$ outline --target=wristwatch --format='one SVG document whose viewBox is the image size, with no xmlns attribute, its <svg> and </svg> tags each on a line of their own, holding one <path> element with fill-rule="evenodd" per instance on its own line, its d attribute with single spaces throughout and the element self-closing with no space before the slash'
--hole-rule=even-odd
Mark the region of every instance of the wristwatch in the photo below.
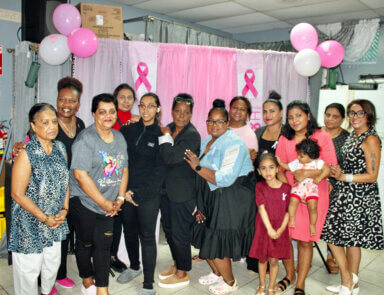
<svg viewBox="0 0 384 295">
<path fill-rule="evenodd" d="M 199 165 L 197 167 L 196 165 L 195 171 L 198 172 L 203 168 Z"/>
</svg>

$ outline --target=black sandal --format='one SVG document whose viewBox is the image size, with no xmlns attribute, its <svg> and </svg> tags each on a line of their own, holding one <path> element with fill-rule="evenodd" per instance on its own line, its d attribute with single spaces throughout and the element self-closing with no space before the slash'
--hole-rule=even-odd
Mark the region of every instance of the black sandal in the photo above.
<svg viewBox="0 0 384 295">
<path fill-rule="evenodd" d="M 280 292 L 285 292 L 290 285 L 291 285 L 291 281 L 286 277 L 285 277 L 277 283 L 277 288 L 281 289 L 280 290 L 276 290 L 276 291 L 282 293 Z"/>
<path fill-rule="evenodd" d="M 294 293 L 294 295 L 305 295 L 305 291 L 304 290 L 299 288 L 295 288 Z"/>
</svg>

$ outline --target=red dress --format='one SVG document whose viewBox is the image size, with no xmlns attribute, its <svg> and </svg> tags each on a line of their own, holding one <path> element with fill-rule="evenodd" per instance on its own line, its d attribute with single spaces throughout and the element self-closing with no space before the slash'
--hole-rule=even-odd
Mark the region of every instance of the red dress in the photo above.
<svg viewBox="0 0 384 295">
<path fill-rule="evenodd" d="M 275 240 L 271 239 L 268 234 L 265 226 L 259 213 L 258 212 L 255 222 L 255 234 L 248 257 L 258 258 L 260 262 L 265 262 L 270 258 L 286 259 L 290 258 L 290 247 L 288 226 L 279 238 Z M 264 205 L 269 217 L 272 226 L 276 231 L 281 225 L 285 215 L 288 211 L 289 201 L 289 197 L 291 186 L 287 184 L 283 183 L 280 188 L 270 188 L 265 181 L 256 183 L 256 202 L 257 206 Z"/>
<path fill-rule="evenodd" d="M 323 179 L 318 185 L 319 191 L 319 199 L 317 209 L 318 213 L 318 217 L 316 225 L 317 235 L 313 236 L 310 235 L 309 216 L 307 205 L 300 203 L 297 209 L 296 214 L 295 228 L 289 228 L 290 237 L 297 240 L 306 242 L 319 240 L 328 210 L 329 204 L 329 196 L 327 179 Z M 311 139 L 317 142 L 320 147 L 320 154 L 319 159 L 323 160 L 328 165 L 336 165 L 337 161 L 335 149 L 333 142 L 330 136 L 327 132 L 320 130 L 316 130 L 311 137 Z M 296 144 L 295 138 L 289 141 L 286 137 L 282 136 L 279 139 L 276 151 L 276 155 L 280 158 L 282 162 L 289 163 L 297 158 L 297 152 L 295 148 Z M 290 185 L 294 185 L 294 180 L 292 172 L 286 170 L 285 174 Z"/>
</svg>

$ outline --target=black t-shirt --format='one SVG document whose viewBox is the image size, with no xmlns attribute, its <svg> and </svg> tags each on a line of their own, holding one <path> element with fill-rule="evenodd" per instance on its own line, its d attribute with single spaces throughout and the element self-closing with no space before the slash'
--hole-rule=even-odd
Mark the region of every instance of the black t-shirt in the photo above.
<svg viewBox="0 0 384 295">
<path fill-rule="evenodd" d="M 59 131 L 57 136 L 56 139 L 60 141 L 65 145 L 68 157 L 68 168 L 70 168 L 72 156 L 72 152 L 71 148 L 73 143 L 80 132 L 81 131 L 84 129 L 85 129 L 85 125 L 83 121 L 80 118 L 76 117 L 75 116 L 76 122 L 76 134 L 74 138 L 72 138 L 68 137 L 59 124 Z"/>
</svg>

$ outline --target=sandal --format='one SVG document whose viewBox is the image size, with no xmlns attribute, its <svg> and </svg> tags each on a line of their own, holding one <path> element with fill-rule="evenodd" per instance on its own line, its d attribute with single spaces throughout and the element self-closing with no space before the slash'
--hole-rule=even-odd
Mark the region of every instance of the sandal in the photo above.
<svg viewBox="0 0 384 295">
<path fill-rule="evenodd" d="M 258 286 L 257 292 L 256 295 L 265 295 L 265 290 L 266 286 Z M 264 290 L 264 292 L 260 292 L 260 290 Z"/>
<path fill-rule="evenodd" d="M 276 289 L 268 289 L 267 291 L 267 295 L 269 292 L 274 292 L 275 295 Z"/>
<path fill-rule="evenodd" d="M 299 288 L 295 288 L 294 293 L 294 295 L 305 295 L 305 291 L 304 290 Z"/>
<path fill-rule="evenodd" d="M 286 277 L 285 277 L 277 283 L 277 288 L 281 289 L 280 290 L 276 290 L 274 291 L 279 292 L 281 293 L 285 292 L 290 285 L 291 285 L 291 281 Z"/>
</svg>

